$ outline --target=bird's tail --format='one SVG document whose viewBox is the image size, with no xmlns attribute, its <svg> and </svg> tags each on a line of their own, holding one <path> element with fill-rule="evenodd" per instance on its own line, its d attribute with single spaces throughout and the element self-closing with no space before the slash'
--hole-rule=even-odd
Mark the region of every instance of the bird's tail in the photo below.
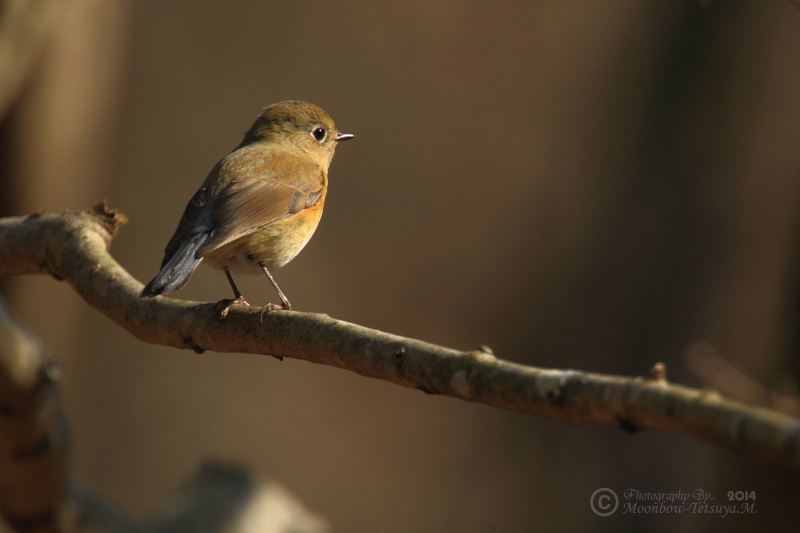
<svg viewBox="0 0 800 533">
<path fill-rule="evenodd" d="M 180 289 L 189 279 L 201 262 L 203 258 L 196 253 L 209 237 L 209 233 L 199 233 L 192 236 L 179 246 L 175 253 L 163 262 L 160 272 L 145 286 L 141 293 L 142 297 L 150 297 L 164 293 L 169 293 Z"/>
</svg>

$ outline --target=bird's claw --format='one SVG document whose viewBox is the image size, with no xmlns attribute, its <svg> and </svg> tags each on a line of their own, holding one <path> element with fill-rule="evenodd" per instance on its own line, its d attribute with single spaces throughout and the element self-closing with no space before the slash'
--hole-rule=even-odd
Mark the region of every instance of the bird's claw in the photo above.
<svg viewBox="0 0 800 533">
<path fill-rule="evenodd" d="M 251 307 L 251 304 L 242 296 L 244 295 L 240 295 L 234 299 L 231 303 L 231 305 L 236 304 L 241 304 L 246 306 Z"/>
<path fill-rule="evenodd" d="M 279 305 L 268 302 L 267 304 L 263 306 L 260 315 L 260 321 L 263 322 L 263 318 L 264 314 L 277 310 L 291 310 L 291 305 L 287 303 L 283 303 Z"/>
<path fill-rule="evenodd" d="M 217 305 L 224 305 L 217 313 L 218 320 L 223 320 L 229 314 L 230 310 L 233 305 L 240 304 L 249 307 L 253 307 L 245 299 L 242 295 L 240 295 L 234 299 L 225 299 L 220 301 Z"/>
</svg>

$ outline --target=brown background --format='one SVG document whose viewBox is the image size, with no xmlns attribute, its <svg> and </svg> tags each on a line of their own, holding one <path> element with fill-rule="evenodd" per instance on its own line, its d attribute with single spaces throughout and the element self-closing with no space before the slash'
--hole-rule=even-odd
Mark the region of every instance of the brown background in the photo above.
<svg viewBox="0 0 800 533">
<path fill-rule="evenodd" d="M 4 210 L 8 213 L 86 207 L 104 197 L 131 217 L 112 250 L 121 263 L 143 282 L 154 274 L 186 200 L 217 159 L 233 147 L 263 104 L 298 97 L 323 105 L 357 140 L 341 147 L 334 162 L 325 217 L 309 247 L 276 276 L 298 309 L 318 311 L 373 327 L 461 348 L 488 344 L 503 357 L 528 364 L 642 375 L 656 360 L 666 362 L 671 380 L 704 385 L 687 367 L 685 354 L 700 347 L 714 351 L 769 387 L 786 388 L 797 381 L 800 239 L 800 9 L 790 1 L 428 2 L 190 2 L 74 0 L 62 11 L 36 71 L 2 122 Z M 326 367 L 253 356 L 197 354 L 142 344 L 89 308 L 66 285 L 42 277 L 7 280 L 2 288 L 14 311 L 63 361 L 63 390 L 73 430 L 75 473 L 83 483 L 135 516 L 144 515 L 204 458 L 237 459 L 282 482 L 340 531 L 496 531 L 635 529 L 752 531 L 756 526 L 784 529 L 796 522 L 800 485 L 796 475 L 673 434 L 628 434 L 611 427 L 565 424 L 419 393 Z M 658 491 L 703 488 L 724 501 L 728 490 L 756 490 L 758 514 L 750 517 L 652 516 L 597 518 L 587 504 L 597 487 Z M 224 275 L 202 268 L 179 296 L 213 301 L 229 295 Z M 252 278 L 241 284 L 251 303 L 275 299 L 264 279 Z"/>
</svg>

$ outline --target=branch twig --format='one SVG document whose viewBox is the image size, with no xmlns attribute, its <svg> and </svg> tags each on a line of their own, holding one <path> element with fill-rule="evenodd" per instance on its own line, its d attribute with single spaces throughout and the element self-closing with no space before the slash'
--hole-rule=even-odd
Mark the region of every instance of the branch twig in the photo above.
<svg viewBox="0 0 800 533">
<path fill-rule="evenodd" d="M 491 405 L 503 409 L 570 421 L 612 423 L 628 430 L 653 429 L 681 433 L 752 456 L 800 468 L 800 420 L 767 409 L 752 407 L 722 398 L 718 393 L 668 383 L 661 372 L 651 379 L 596 374 L 578 371 L 535 368 L 500 360 L 487 350 L 460 351 L 371 329 L 320 314 L 285 311 L 266 313 L 261 321 L 260 310 L 235 306 L 223 317 L 220 304 L 192 302 L 163 297 L 143 299 L 138 296 L 142 286 L 113 259 L 106 249 L 125 217 L 100 204 L 92 210 L 0 219 L 0 275 L 47 273 L 67 281 L 90 304 L 142 341 L 198 351 L 239 352 L 287 357 L 338 367 L 407 387 Z"/>
</svg>

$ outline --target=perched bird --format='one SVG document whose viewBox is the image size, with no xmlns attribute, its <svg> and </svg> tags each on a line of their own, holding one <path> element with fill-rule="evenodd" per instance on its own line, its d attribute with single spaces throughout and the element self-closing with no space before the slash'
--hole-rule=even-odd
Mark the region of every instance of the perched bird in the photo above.
<svg viewBox="0 0 800 533">
<path fill-rule="evenodd" d="M 331 117 L 320 107 L 304 101 L 283 101 L 264 108 L 236 148 L 218 162 L 189 202 L 174 234 L 167 245 L 160 272 L 143 288 L 142 296 L 148 297 L 177 290 L 187 282 L 202 261 L 224 270 L 237 302 L 246 303 L 230 272 L 264 273 L 277 291 L 283 309 L 291 309 L 291 304 L 269 271 L 290 262 L 310 240 L 321 218 L 328 185 L 328 169 L 338 143 L 355 137 L 338 131 Z"/>
</svg>

